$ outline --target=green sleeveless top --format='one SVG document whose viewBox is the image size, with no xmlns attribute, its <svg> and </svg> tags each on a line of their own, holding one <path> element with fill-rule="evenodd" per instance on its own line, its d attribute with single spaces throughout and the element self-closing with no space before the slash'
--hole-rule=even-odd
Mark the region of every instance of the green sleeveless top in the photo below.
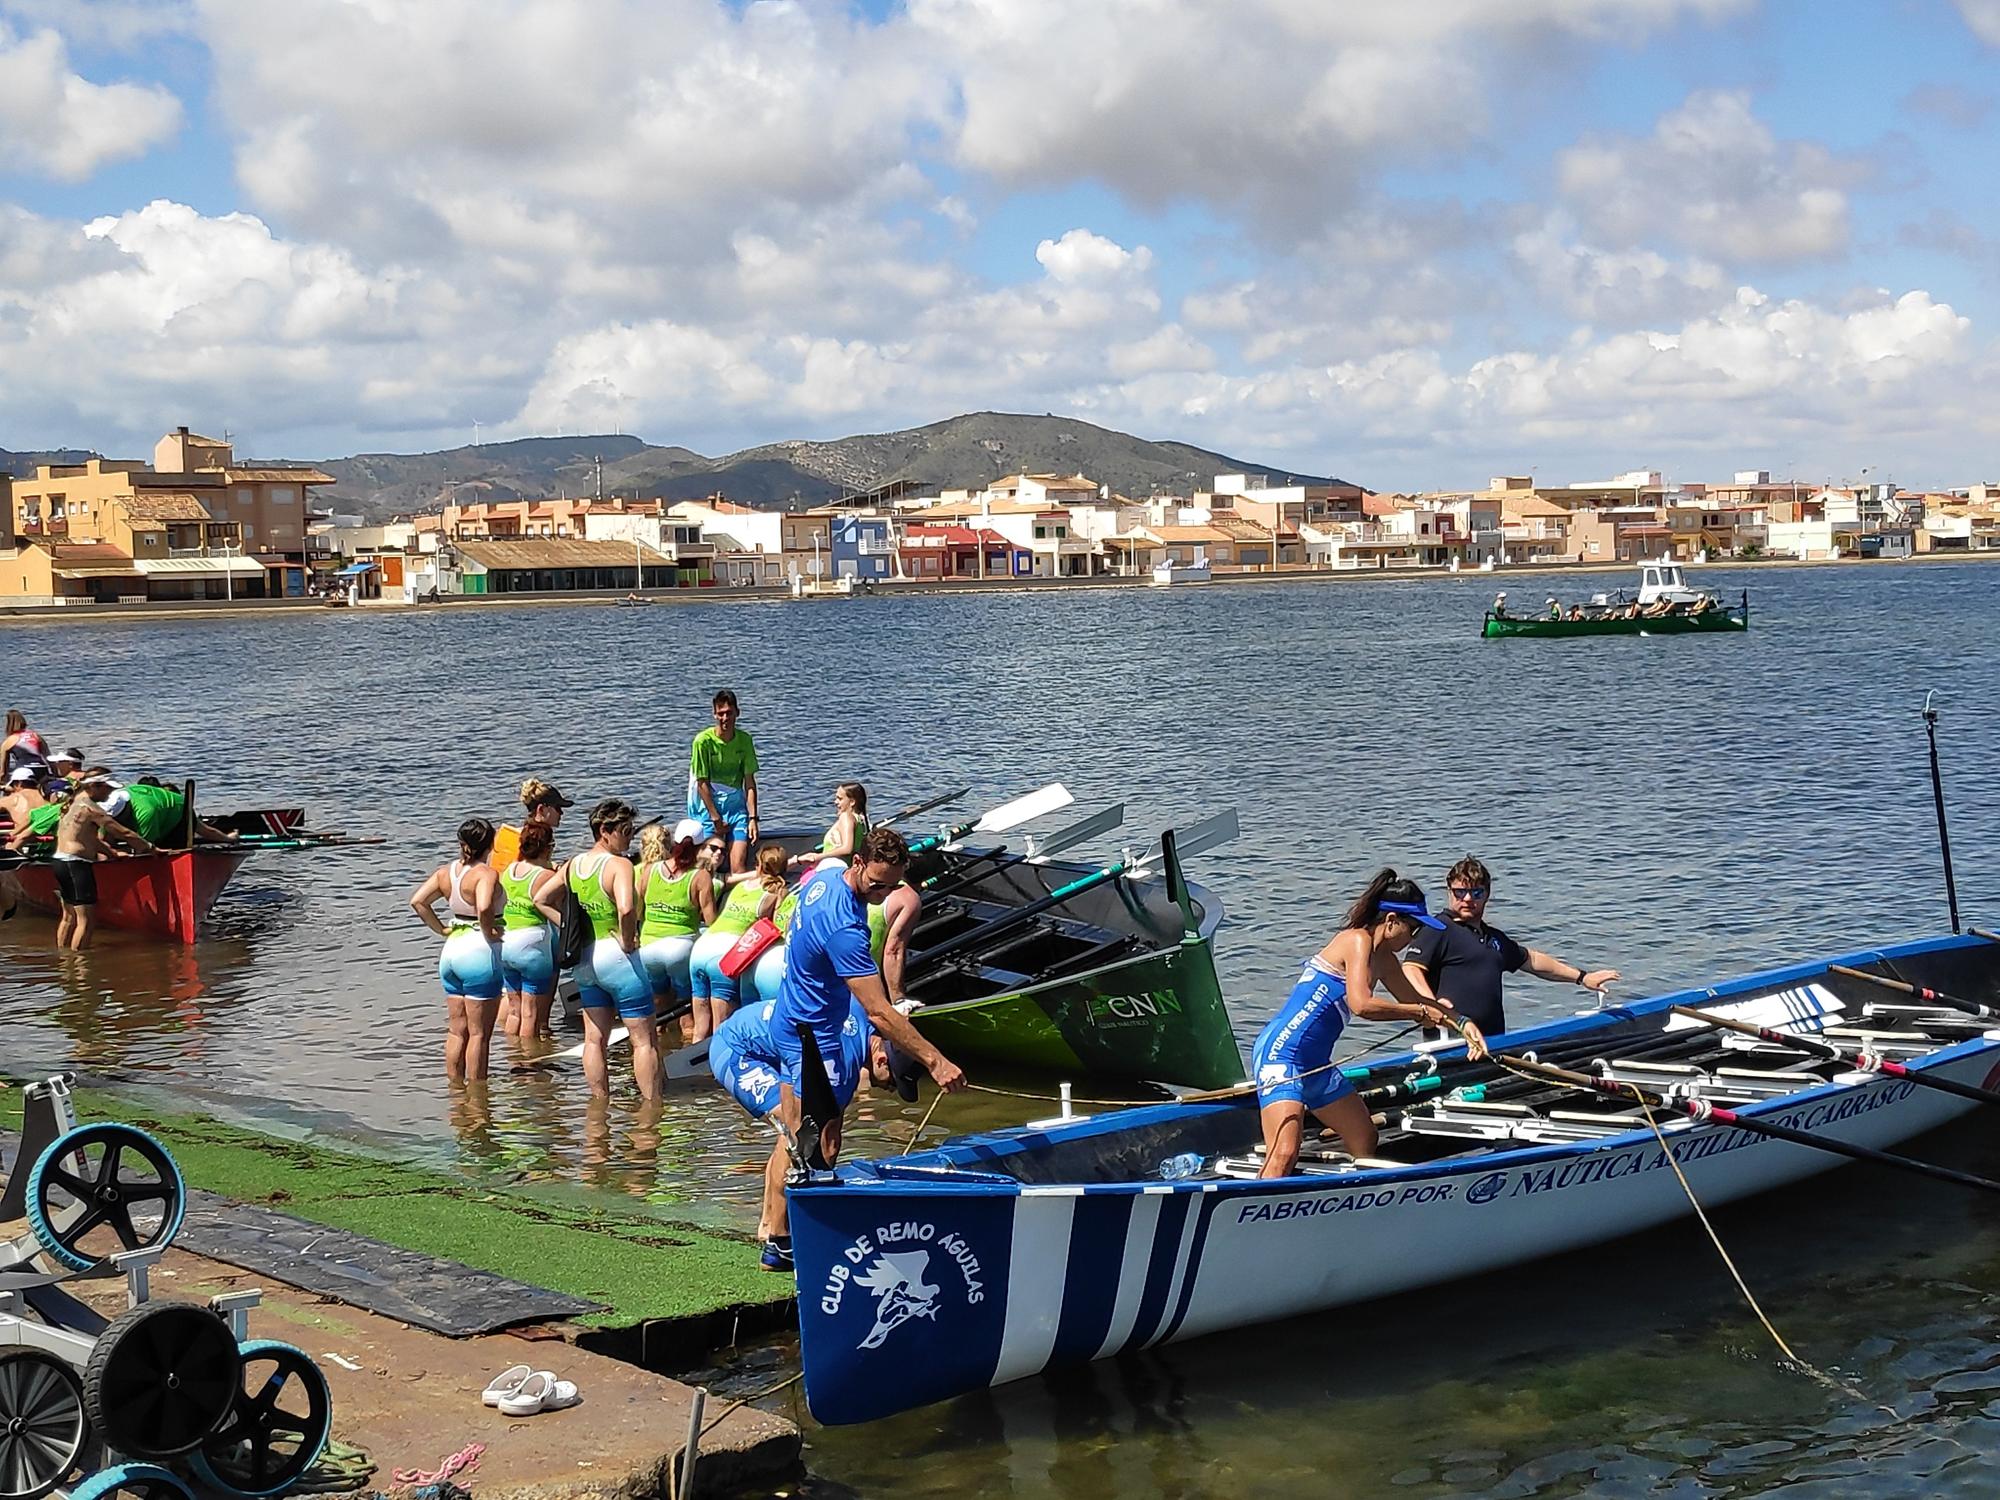
<svg viewBox="0 0 2000 1500">
<path fill-rule="evenodd" d="M 665 863 L 656 863 L 650 867 L 641 915 L 640 939 L 642 943 L 673 936 L 692 936 L 700 929 L 700 915 L 692 895 L 691 884 L 696 869 L 691 868 L 676 876 L 667 874 Z"/>
<path fill-rule="evenodd" d="M 855 844 L 857 849 L 870 830 L 869 821 L 865 815 L 857 815 L 855 822 Z M 823 854 L 828 851 L 833 840 L 835 829 L 830 827 L 822 839 L 820 850 Z"/>
<path fill-rule="evenodd" d="M 747 932 L 756 920 L 757 909 L 765 893 L 760 880 L 750 879 L 731 886 L 716 919 L 709 927 L 709 932 L 737 935 Z"/>
<path fill-rule="evenodd" d="M 528 875 L 517 879 L 511 874 L 512 865 L 498 873 L 504 899 L 502 918 L 504 932 L 524 931 L 548 926 L 547 918 L 533 902 L 532 893 L 535 883 L 546 871 L 543 866 L 527 865 Z"/>
<path fill-rule="evenodd" d="M 591 922 L 594 938 L 600 940 L 615 935 L 619 926 L 614 898 L 603 886 L 601 876 L 610 854 L 597 855 L 598 864 L 586 875 L 580 868 L 581 861 L 591 856 L 579 856 L 570 863 L 566 878 Z"/>
<path fill-rule="evenodd" d="M 879 968 L 885 949 L 888 930 L 888 922 L 885 905 L 871 903 L 866 906 L 870 951 Z"/>
</svg>

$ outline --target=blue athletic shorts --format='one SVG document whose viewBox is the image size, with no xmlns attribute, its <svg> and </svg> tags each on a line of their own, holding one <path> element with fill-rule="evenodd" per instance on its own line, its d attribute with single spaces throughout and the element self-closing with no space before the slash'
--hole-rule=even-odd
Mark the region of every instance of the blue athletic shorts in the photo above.
<svg viewBox="0 0 2000 1500">
<path fill-rule="evenodd" d="M 858 1087 L 860 1070 L 853 1052 L 842 1045 L 841 1032 L 837 1029 L 827 1033 L 815 1032 L 815 1038 L 837 1106 L 844 1110 Z M 803 1098 L 801 1086 L 803 1051 L 796 1033 L 787 1028 L 772 1026 L 770 1032 L 772 1045 L 783 1066 L 781 1076 Z"/>
<path fill-rule="evenodd" d="M 739 981 L 721 972 L 720 962 L 733 948 L 737 939 L 737 934 L 705 932 L 696 942 L 689 959 L 690 991 L 694 999 L 719 1001 L 735 1006 L 739 999 Z"/>
<path fill-rule="evenodd" d="M 1285 1003 L 1261 1031 L 1253 1050 L 1252 1075 L 1257 1087 L 1260 1107 L 1287 1100 L 1299 1102 L 1307 1111 L 1316 1111 L 1355 1091 L 1353 1084 L 1339 1068 L 1328 1066 L 1345 1018 L 1345 1008 L 1309 1031 L 1295 1027 L 1287 1034 L 1288 1025 L 1304 1006 L 1337 1004 L 1344 991 L 1340 979 L 1308 966 Z"/>
<path fill-rule="evenodd" d="M 718 1029 L 709 1043 L 708 1063 L 716 1079 L 749 1114 L 760 1119 L 769 1114 L 778 1101 L 782 1065 L 770 1043 L 767 1025 L 771 1006 L 763 1005 L 740 1010 Z"/>
<path fill-rule="evenodd" d="M 626 952 L 615 936 L 595 940 L 583 960 L 572 972 L 578 986 L 580 1008 L 615 1007 L 620 1020 L 651 1019 L 655 1009 L 651 983 L 636 954 Z"/>
<path fill-rule="evenodd" d="M 728 841 L 748 841 L 748 826 L 749 818 L 746 792 L 741 788 L 718 782 L 710 782 L 711 791 L 723 820 L 723 830 L 718 830 L 696 788 L 691 781 L 688 802 L 688 815 L 701 823 L 704 838 L 725 830 Z"/>
<path fill-rule="evenodd" d="M 452 932 L 447 938 L 439 958 L 439 978 L 447 996 L 494 1002 L 501 997 L 502 983 L 499 945 L 491 942 L 475 927 Z"/>
<path fill-rule="evenodd" d="M 666 1001 L 691 995 L 690 955 L 697 938 L 691 935 L 676 935 L 653 939 L 639 949 L 639 956 L 657 1000 Z"/>
<path fill-rule="evenodd" d="M 556 985 L 556 967 L 554 962 L 551 929 L 546 926 L 509 931 L 505 934 L 501 948 L 501 968 L 504 988 L 512 993 L 540 996 L 553 995 Z"/>
</svg>

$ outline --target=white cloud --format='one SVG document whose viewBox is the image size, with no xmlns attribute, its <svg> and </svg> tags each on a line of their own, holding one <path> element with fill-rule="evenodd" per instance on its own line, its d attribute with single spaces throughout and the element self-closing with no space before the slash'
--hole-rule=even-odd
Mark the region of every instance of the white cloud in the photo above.
<svg viewBox="0 0 2000 1500">
<path fill-rule="evenodd" d="M 71 70 L 66 42 L 57 31 L 44 29 L 20 36 L 0 22 L 0 158 L 26 170 L 65 181 L 82 181 L 108 162 L 138 156 L 173 137 L 181 123 L 180 103 L 170 91 L 154 85 L 93 83 Z"/>
<path fill-rule="evenodd" d="M 1958 9 L 1966 24 L 1980 40 L 1990 46 L 2000 47 L 2000 0 L 1956 0 Z"/>
<path fill-rule="evenodd" d="M 1559 159 L 1560 185 L 1566 201 L 1584 224 L 1616 247 L 1665 241 L 1726 262 L 1789 262 L 1833 256 L 1847 247 L 1850 210 L 1845 189 L 1861 176 L 1859 167 L 1810 142 L 1780 143 L 1754 112 L 1747 94 L 1737 91 L 1697 91 L 1659 120 L 1651 137 L 1600 139 L 1570 148 Z"/>
<path fill-rule="evenodd" d="M 1589 323 L 1629 324 L 1711 308 L 1734 286 L 1718 265 L 1695 257 L 1675 262 L 1649 249 L 1610 251 L 1576 241 L 1574 223 L 1565 214 L 1553 213 L 1536 226 L 1518 233 L 1510 243 L 1513 259 L 1540 296 L 1566 314 Z"/>
</svg>

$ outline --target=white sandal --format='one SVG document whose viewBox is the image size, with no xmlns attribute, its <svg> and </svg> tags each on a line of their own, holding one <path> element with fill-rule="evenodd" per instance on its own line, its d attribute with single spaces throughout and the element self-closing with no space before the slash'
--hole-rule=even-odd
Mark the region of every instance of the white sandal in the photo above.
<svg viewBox="0 0 2000 1500">
<path fill-rule="evenodd" d="M 534 1371 L 529 1364 L 516 1364 L 504 1370 L 490 1381 L 482 1394 L 483 1405 L 496 1408 L 502 1400 L 516 1393 Z"/>
<path fill-rule="evenodd" d="M 573 1381 L 557 1377 L 551 1371 L 538 1372 L 549 1376 L 551 1384 L 543 1403 L 543 1410 L 548 1411 L 560 1410 L 580 1404 L 581 1398 L 579 1388 Z"/>
<path fill-rule="evenodd" d="M 544 1410 L 555 1384 L 554 1377 L 547 1371 L 536 1371 L 529 1374 L 516 1390 L 501 1398 L 497 1403 L 500 1412 L 511 1417 L 521 1417 L 536 1414 Z"/>
</svg>

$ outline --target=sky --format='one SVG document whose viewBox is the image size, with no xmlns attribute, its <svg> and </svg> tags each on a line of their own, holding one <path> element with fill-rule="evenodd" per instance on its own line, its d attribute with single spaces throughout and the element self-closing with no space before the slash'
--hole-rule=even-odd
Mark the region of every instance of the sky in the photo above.
<svg viewBox="0 0 2000 1500">
<path fill-rule="evenodd" d="M 245 456 L 319 458 L 543 434 L 620 431 L 705 452 L 914 426 L 975 409 L 1050 412 L 1383 489 L 1475 487 L 1504 472 L 1565 484 L 1642 468 L 1693 481 L 1760 467 L 1780 476 L 1944 487 L 2000 478 L 2000 243 L 1985 189 L 2000 131 L 2000 0 L 820 0 L 0 0 L 0 447 L 142 454 L 172 425 L 232 436 Z"/>
</svg>

